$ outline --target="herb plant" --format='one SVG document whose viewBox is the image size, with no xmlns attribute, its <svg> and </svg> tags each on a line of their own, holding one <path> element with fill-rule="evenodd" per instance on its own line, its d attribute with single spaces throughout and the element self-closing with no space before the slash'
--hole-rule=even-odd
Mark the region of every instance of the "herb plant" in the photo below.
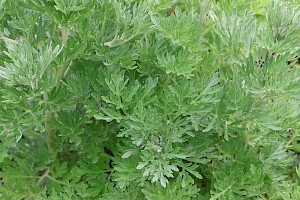
<svg viewBox="0 0 300 200">
<path fill-rule="evenodd" d="M 0 184 L 0 199 L 41 199 L 57 200 L 74 199 L 129 200 L 239 200 L 243 199 L 256 200 L 300 200 L 299 169 L 300 133 L 300 68 L 299 63 L 300 41 L 300 5 L 298 0 L 283 1 L 275 0 L 144 0 L 0 0 Z"/>
</svg>

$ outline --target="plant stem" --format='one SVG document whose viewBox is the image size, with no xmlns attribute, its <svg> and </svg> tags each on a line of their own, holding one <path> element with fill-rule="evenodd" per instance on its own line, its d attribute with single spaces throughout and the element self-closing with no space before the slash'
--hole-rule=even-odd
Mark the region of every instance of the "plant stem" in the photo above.
<svg viewBox="0 0 300 200">
<path fill-rule="evenodd" d="M 45 173 L 41 176 L 40 177 L 38 181 L 39 184 L 45 179 L 50 172 L 50 168 L 48 167 L 47 166 Z"/>
<path fill-rule="evenodd" d="M 66 47 L 67 47 L 67 43 L 69 32 L 70 31 L 66 28 L 62 28 L 61 31 L 61 38 L 62 44 Z"/>
<path fill-rule="evenodd" d="M 55 182 L 62 185 L 67 185 L 65 182 L 61 181 L 58 180 L 54 178 L 48 174 L 47 173 L 46 177 Z"/>
<path fill-rule="evenodd" d="M 59 87 L 60 85 L 61 80 L 62 78 L 65 74 L 68 69 L 68 68 L 70 64 L 71 60 L 63 58 L 65 59 L 63 60 L 65 60 L 63 64 L 58 70 L 56 76 L 56 86 Z M 60 30 L 61 36 L 61 41 L 65 49 L 67 47 L 67 43 L 69 34 L 69 29 L 67 28 L 63 28 Z"/>
<path fill-rule="evenodd" d="M 51 143 L 52 137 L 55 132 L 55 131 L 51 125 L 50 126 L 49 121 L 53 118 L 53 114 L 50 110 L 46 110 L 45 113 L 45 128 L 47 135 L 47 146 L 49 151 L 51 152 L 53 151 L 51 147 Z M 46 90 L 43 94 L 44 99 L 47 103 L 48 99 L 48 94 Z"/>
<path fill-rule="evenodd" d="M 58 69 L 56 76 L 56 86 L 59 87 L 61 83 L 61 79 L 63 78 L 66 73 L 66 72 L 68 69 L 71 62 L 71 60 L 66 60 L 62 66 L 60 66 L 62 67 Z"/>
</svg>

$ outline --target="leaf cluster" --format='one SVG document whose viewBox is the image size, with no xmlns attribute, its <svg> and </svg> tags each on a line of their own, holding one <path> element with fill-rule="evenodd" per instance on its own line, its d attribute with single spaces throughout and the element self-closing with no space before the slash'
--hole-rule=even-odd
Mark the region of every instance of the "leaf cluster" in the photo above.
<svg viewBox="0 0 300 200">
<path fill-rule="evenodd" d="M 95 199 L 110 200 L 129 199 L 166 200 L 172 199 L 199 200 L 269 199 L 288 200 L 300 199 L 299 175 L 300 129 L 300 68 L 299 61 L 300 45 L 300 5 L 298 0 L 283 1 L 275 0 L 216 0 L 212 1 L 180 0 L 141 1 L 136 0 L 0 0 L 0 199 Z"/>
</svg>

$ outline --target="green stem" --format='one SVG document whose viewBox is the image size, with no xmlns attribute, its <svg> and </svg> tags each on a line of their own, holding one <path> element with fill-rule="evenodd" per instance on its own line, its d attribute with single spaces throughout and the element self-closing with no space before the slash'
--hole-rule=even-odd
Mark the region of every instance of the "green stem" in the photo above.
<svg viewBox="0 0 300 200">
<path fill-rule="evenodd" d="M 63 185 L 67 185 L 65 182 L 61 181 L 58 180 L 54 178 L 48 174 L 45 176 L 52 181 L 53 181 L 59 184 Z"/>
<path fill-rule="evenodd" d="M 212 197 L 211 196 L 211 200 L 215 200 L 219 198 L 220 197 L 222 197 L 230 188 L 231 190 L 231 187 L 235 184 L 235 180 L 234 182 L 221 192 L 216 195 Z"/>
<path fill-rule="evenodd" d="M 112 48 L 119 46 L 133 39 L 137 36 L 138 36 L 139 33 L 137 31 L 136 33 L 125 39 L 119 42 L 114 44 L 115 38 L 112 40 L 108 42 L 105 42 L 104 45 Z"/>
<path fill-rule="evenodd" d="M 104 34 L 106 22 L 106 9 L 104 12 L 104 18 L 102 20 L 101 30 L 99 36 L 102 38 L 104 38 Z"/>
<path fill-rule="evenodd" d="M 51 147 L 51 142 L 53 134 L 54 136 L 55 131 L 51 125 L 49 123 L 53 117 L 53 113 L 49 110 L 46 110 L 45 113 L 45 118 L 46 116 L 45 123 L 45 128 L 47 135 L 47 146 L 50 152 L 52 152 L 53 151 Z M 44 99 L 47 103 L 48 99 L 48 93 L 45 91 L 43 94 Z"/>
<path fill-rule="evenodd" d="M 59 68 L 56 74 L 56 86 L 59 87 L 60 85 L 61 80 L 64 76 L 66 72 L 69 68 L 69 67 L 71 60 L 66 59 L 62 66 L 62 67 Z M 67 47 L 67 43 L 69 34 L 69 29 L 65 28 L 62 28 L 61 31 L 61 40 L 64 47 Z"/>
<path fill-rule="evenodd" d="M 31 176 L 27 175 L 29 176 L 25 175 L 5 175 L 6 177 L 11 178 L 23 178 L 36 179 L 40 177 L 38 176 Z"/>
<path fill-rule="evenodd" d="M 40 177 L 38 181 L 39 184 L 45 179 L 50 172 L 50 168 L 48 167 L 47 166 L 45 173 L 41 176 Z"/>
<path fill-rule="evenodd" d="M 56 76 L 56 86 L 59 87 L 61 83 L 61 79 L 67 74 L 69 70 L 69 66 L 71 62 L 71 60 L 66 60 L 61 68 L 58 69 Z"/>
<path fill-rule="evenodd" d="M 61 36 L 62 44 L 66 47 L 67 47 L 67 43 L 69 32 L 70 31 L 66 28 L 62 28 L 61 31 Z"/>
</svg>

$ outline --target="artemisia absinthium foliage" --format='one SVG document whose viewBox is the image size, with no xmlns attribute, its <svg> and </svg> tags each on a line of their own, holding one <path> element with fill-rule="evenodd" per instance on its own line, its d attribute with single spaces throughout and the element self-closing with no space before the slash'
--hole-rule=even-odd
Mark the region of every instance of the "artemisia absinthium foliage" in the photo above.
<svg viewBox="0 0 300 200">
<path fill-rule="evenodd" d="M 121 200 L 268 200 L 300 200 L 299 169 L 300 133 L 300 69 L 299 65 L 300 41 L 300 0 L 281 1 L 277 0 L 144 0 L 0 0 L 0 189 L 0 200 L 44 199 L 55 200 L 82 199 Z"/>
</svg>

